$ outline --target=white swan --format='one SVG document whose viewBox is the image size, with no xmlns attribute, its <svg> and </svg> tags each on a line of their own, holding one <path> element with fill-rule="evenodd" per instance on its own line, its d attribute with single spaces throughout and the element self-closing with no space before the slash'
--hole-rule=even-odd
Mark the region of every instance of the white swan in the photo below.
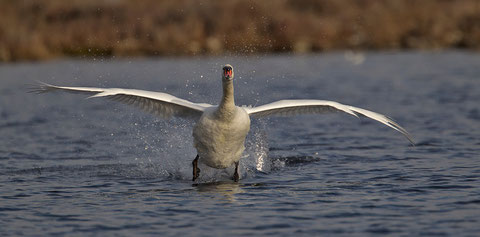
<svg viewBox="0 0 480 237">
<path fill-rule="evenodd" d="M 258 118 L 273 115 L 289 115 L 311 113 L 320 113 L 342 111 L 357 117 L 362 115 L 382 123 L 401 133 L 413 144 L 415 144 L 407 131 L 386 116 L 367 110 L 330 101 L 318 100 L 283 100 L 256 107 L 235 107 L 233 83 L 234 74 L 232 66 L 228 64 L 223 67 L 222 76 L 223 96 L 219 106 L 202 103 L 195 103 L 164 93 L 130 89 L 108 88 L 74 87 L 55 86 L 43 83 L 31 92 L 41 93 L 59 90 L 77 93 L 90 94 L 88 98 L 105 97 L 121 102 L 138 106 L 147 111 L 165 117 L 175 116 L 197 120 L 193 130 L 194 145 L 198 153 L 192 163 L 193 167 L 193 182 L 199 177 L 198 160 L 209 166 L 218 169 L 227 168 L 235 163 L 235 172 L 233 177 L 234 181 L 239 181 L 238 166 L 241 155 L 245 148 L 244 144 L 246 136 L 250 128 L 250 117 Z"/>
</svg>

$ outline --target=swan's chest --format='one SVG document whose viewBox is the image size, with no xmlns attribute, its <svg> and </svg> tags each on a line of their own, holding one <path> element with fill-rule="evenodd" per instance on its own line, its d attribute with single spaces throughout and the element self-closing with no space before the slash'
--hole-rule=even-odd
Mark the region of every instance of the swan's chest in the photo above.
<svg viewBox="0 0 480 237">
<path fill-rule="evenodd" d="M 193 131 L 194 144 L 201 158 L 208 165 L 215 167 L 229 166 L 231 163 L 239 160 L 240 156 L 244 149 L 244 144 L 245 138 L 250 128 L 250 119 L 247 113 L 242 108 L 236 107 L 234 115 L 229 120 L 220 119 L 215 115 L 213 111 L 206 111 L 205 113 L 196 124 Z"/>
<path fill-rule="evenodd" d="M 221 144 L 227 145 L 230 143 L 243 142 L 250 128 L 250 119 L 247 113 L 242 109 L 237 107 L 233 117 L 227 120 L 221 119 L 215 116 L 214 112 L 207 111 L 200 119 L 195 126 L 193 131 L 195 140 L 202 142 L 216 143 Z"/>
</svg>

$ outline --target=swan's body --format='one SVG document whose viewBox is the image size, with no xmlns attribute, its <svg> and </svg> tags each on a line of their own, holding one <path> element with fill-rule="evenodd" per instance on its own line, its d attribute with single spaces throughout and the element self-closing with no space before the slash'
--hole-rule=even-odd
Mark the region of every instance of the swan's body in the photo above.
<svg viewBox="0 0 480 237">
<path fill-rule="evenodd" d="M 193 163 L 194 180 L 199 176 L 197 160 L 211 167 L 219 169 L 229 167 L 235 164 L 235 172 L 234 179 L 238 181 L 238 163 L 245 148 L 244 144 L 246 136 L 250 128 L 250 117 L 263 117 L 273 115 L 290 115 L 312 113 L 321 113 L 341 111 L 355 116 L 362 115 L 382 123 L 400 132 L 413 144 L 412 140 L 407 131 L 386 116 L 367 110 L 330 101 L 318 100 L 283 100 L 256 107 L 239 107 L 234 104 L 233 81 L 233 67 L 227 64 L 223 69 L 222 79 L 223 89 L 223 95 L 221 103 L 217 106 L 203 103 L 195 103 L 164 93 L 130 89 L 78 87 L 64 87 L 44 84 L 32 91 L 40 93 L 59 90 L 77 93 L 91 94 L 89 98 L 98 97 L 107 97 L 124 103 L 136 105 L 148 111 L 164 117 L 174 116 L 193 119 L 197 121 L 193 130 L 194 145 L 198 153 Z"/>
<path fill-rule="evenodd" d="M 218 116 L 216 112 L 216 108 L 208 108 L 194 127 L 193 131 L 194 145 L 198 153 L 199 157 L 201 157 L 200 161 L 211 167 L 219 169 L 226 168 L 239 161 L 244 150 L 245 149 L 244 144 L 246 136 L 250 128 L 250 118 L 246 111 L 242 108 L 234 106 L 231 119 L 225 119 Z"/>
</svg>

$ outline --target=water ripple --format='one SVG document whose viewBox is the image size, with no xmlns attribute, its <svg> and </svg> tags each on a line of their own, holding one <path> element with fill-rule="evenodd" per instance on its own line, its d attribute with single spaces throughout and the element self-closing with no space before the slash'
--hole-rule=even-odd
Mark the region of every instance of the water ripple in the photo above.
<svg viewBox="0 0 480 237">
<path fill-rule="evenodd" d="M 221 87 L 216 70 L 223 57 L 194 60 L 183 58 L 165 58 L 119 61 L 104 60 L 92 62 L 79 60 L 0 65 L 0 88 L 7 93 L 0 93 L 0 232 L 2 236 L 84 236 L 191 236 L 264 236 L 319 236 L 326 235 L 365 236 L 375 235 L 410 236 L 440 235 L 453 236 L 478 236 L 480 215 L 480 175 L 479 92 L 480 56 L 474 53 L 445 51 L 441 52 L 425 52 L 365 53 L 365 63 L 353 67 L 345 61 L 342 53 L 298 56 L 282 55 L 263 57 L 228 57 L 240 69 L 236 99 L 239 104 L 261 104 L 285 98 L 307 98 L 330 99 L 390 115 L 411 132 L 417 142 L 414 148 L 397 132 L 367 119 L 337 114 L 308 115 L 291 118 L 274 118 L 263 120 L 252 120 L 252 128 L 247 141 L 245 155 L 241 162 L 241 180 L 237 184 L 231 180 L 233 168 L 220 171 L 202 167 L 200 181 L 191 183 L 191 163 L 196 154 L 191 139 L 192 124 L 181 120 L 163 120 L 131 108 L 99 99 L 82 100 L 83 96 L 59 93 L 36 95 L 19 92 L 25 80 L 44 80 L 53 84 L 86 86 L 129 87 L 166 92 L 194 101 L 215 103 Z M 189 70 L 171 70 L 180 66 Z"/>
</svg>

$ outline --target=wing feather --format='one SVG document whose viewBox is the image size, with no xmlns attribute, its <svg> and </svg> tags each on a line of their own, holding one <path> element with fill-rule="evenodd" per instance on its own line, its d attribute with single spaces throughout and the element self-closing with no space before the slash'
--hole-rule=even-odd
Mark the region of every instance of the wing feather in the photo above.
<svg viewBox="0 0 480 237">
<path fill-rule="evenodd" d="M 258 118 L 276 115 L 287 116 L 301 114 L 316 114 L 336 112 L 344 112 L 357 117 L 361 115 L 377 121 L 401 133 L 408 139 L 411 144 L 415 144 L 409 133 L 402 127 L 390 118 L 384 115 L 375 112 L 351 106 L 338 103 L 339 102 L 320 100 L 282 100 L 256 107 L 246 107 L 244 108 L 251 117 Z"/>
<path fill-rule="evenodd" d="M 128 105 L 132 105 L 159 116 L 166 118 L 173 116 L 185 118 L 199 118 L 205 109 L 211 106 L 211 105 L 203 103 L 199 104 L 178 98 L 169 94 L 158 92 L 131 89 L 109 88 L 77 87 L 68 87 L 58 86 L 43 83 L 29 92 L 38 93 L 43 93 L 55 91 L 64 91 L 72 93 L 91 95 L 88 98 L 104 97 Z"/>
</svg>

